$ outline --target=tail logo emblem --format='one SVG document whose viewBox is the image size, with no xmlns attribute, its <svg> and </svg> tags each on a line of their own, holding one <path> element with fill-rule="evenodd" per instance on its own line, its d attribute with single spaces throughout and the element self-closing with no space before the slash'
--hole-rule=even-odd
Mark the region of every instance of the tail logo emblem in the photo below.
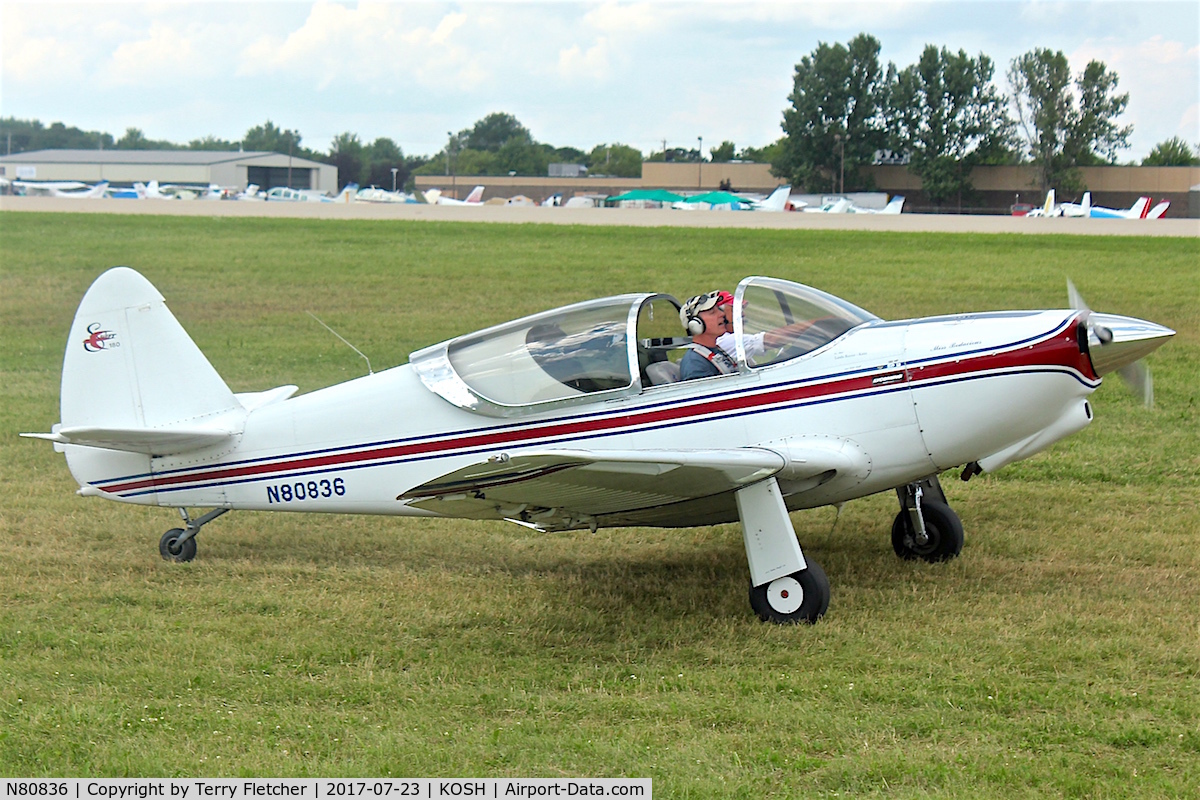
<svg viewBox="0 0 1200 800">
<path fill-rule="evenodd" d="M 90 336 L 83 341 L 84 349 L 89 352 L 99 352 L 103 350 L 115 348 L 120 346 L 119 342 L 115 341 L 117 333 L 109 331 L 101 330 L 101 323 L 98 322 L 88 325 L 87 330 Z"/>
</svg>

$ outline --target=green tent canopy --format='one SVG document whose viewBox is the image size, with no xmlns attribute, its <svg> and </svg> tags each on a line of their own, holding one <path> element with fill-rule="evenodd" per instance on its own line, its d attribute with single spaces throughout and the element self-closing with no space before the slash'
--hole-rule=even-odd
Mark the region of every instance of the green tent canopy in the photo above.
<svg viewBox="0 0 1200 800">
<path fill-rule="evenodd" d="M 611 202 L 642 200 L 645 201 L 655 201 L 665 203 L 673 203 L 686 199 L 681 195 L 675 194 L 663 189 L 636 189 L 622 194 L 608 197 L 606 201 Z"/>
<path fill-rule="evenodd" d="M 733 204 L 735 203 L 749 207 L 750 203 L 747 199 L 731 193 L 722 191 L 715 191 L 702 194 L 685 197 L 683 201 L 689 203 L 707 203 L 711 205 Z"/>
</svg>

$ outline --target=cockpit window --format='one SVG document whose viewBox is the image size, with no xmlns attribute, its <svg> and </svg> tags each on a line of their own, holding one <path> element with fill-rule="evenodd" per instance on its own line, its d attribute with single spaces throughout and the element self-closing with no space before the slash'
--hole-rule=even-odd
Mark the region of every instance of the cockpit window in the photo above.
<svg viewBox="0 0 1200 800">
<path fill-rule="evenodd" d="M 755 368 L 794 359 L 819 348 L 860 324 L 879 319 L 874 315 L 834 296 L 800 284 L 768 278 L 748 278 L 739 285 L 736 297 L 735 314 L 740 315 L 742 336 L 737 337 L 739 361 Z"/>
<path fill-rule="evenodd" d="M 633 383 L 628 335 L 630 302 L 626 299 L 613 302 L 572 307 L 519 320 L 452 343 L 446 352 L 455 373 L 476 394 L 493 402 L 508 406 L 528 405 L 628 387 Z"/>
</svg>

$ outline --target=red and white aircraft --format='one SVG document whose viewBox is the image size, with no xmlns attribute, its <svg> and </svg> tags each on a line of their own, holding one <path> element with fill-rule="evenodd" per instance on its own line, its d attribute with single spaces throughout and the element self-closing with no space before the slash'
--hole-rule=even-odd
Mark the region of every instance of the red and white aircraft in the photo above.
<svg viewBox="0 0 1200 800">
<path fill-rule="evenodd" d="M 1088 425 L 1094 415 L 1088 399 L 1106 373 L 1129 365 L 1164 343 L 1174 332 L 1148 321 L 1081 310 L 1001 311 L 888 322 L 835 296 L 789 281 L 751 276 L 736 287 L 734 328 L 739 368 L 735 373 L 679 383 L 672 365 L 684 348 L 677 300 L 665 294 L 628 294 L 547 311 L 418 350 L 406 364 L 293 398 L 295 385 L 236 395 L 229 389 L 144 277 L 123 266 L 103 273 L 84 296 L 71 328 L 63 368 L 60 423 L 41 435 L 63 453 L 83 496 L 178 508 L 186 525 L 163 534 L 159 553 L 168 560 L 189 561 L 196 555 L 196 533 L 216 516 L 235 509 L 505 519 L 544 531 L 632 525 L 678 527 L 741 521 L 751 580 L 750 604 L 765 621 L 816 621 L 827 609 L 830 586 L 821 568 L 799 547 L 788 512 L 896 490 L 902 506 L 892 527 L 892 545 L 901 558 L 938 561 L 956 557 L 963 546 L 963 528 L 936 480 L 941 471 L 964 464 L 963 479 L 1030 456 Z M 767 331 L 792 335 L 780 349 L 752 347 L 755 335 Z M 188 507 L 214 509 L 193 520 Z"/>
</svg>

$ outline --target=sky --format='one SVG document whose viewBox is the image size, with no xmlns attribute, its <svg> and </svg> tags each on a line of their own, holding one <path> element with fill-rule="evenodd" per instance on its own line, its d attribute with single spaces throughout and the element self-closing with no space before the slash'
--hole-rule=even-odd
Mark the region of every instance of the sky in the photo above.
<svg viewBox="0 0 1200 800">
<path fill-rule="evenodd" d="M 881 42 L 880 61 L 903 68 L 914 63 L 927 44 L 989 57 L 995 65 L 994 83 L 1007 94 L 1006 73 L 1011 60 L 1037 47 L 1064 52 L 1077 75 L 1091 59 L 1104 62 L 1131 98 L 1120 123 L 1134 125 L 1130 148 L 1118 154 L 1120 162 L 1139 161 L 1158 143 L 1178 135 L 1195 149 L 1200 143 L 1200 2 L 1125 0 L 1001 0 L 744 2 L 696 0 L 625 2 L 300 2 L 296 0 L 126 3 L 0 0 L 0 115 L 122 135 L 129 127 L 178 144 L 209 136 L 238 142 L 248 129 L 266 122 L 301 133 L 303 146 L 325 152 L 336 135 L 355 132 L 364 143 L 388 136 L 408 155 L 434 155 L 446 145 L 449 133 L 466 129 L 491 112 L 513 114 L 539 142 L 588 150 L 599 144 L 624 143 L 648 154 L 665 146 L 708 149 L 728 139 L 740 148 L 764 146 L 778 139 L 796 64 L 820 44 L 846 43 L 862 32 Z"/>
</svg>

